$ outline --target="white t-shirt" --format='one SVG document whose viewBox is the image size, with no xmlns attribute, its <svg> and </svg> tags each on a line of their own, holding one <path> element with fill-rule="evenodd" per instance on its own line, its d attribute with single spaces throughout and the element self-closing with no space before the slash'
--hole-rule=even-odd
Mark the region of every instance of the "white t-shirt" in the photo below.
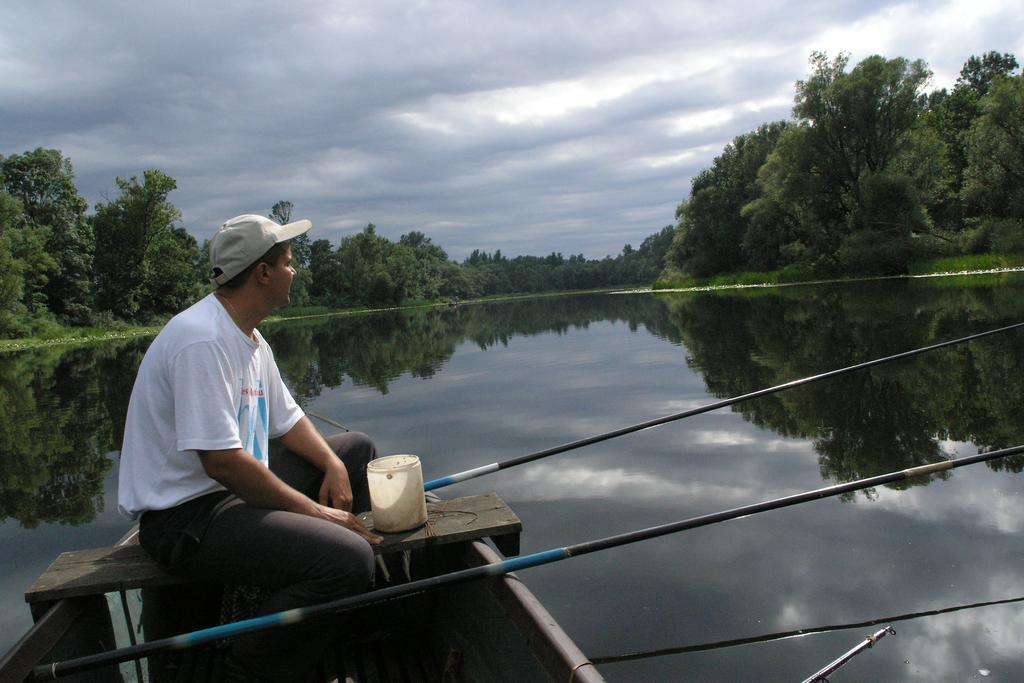
<svg viewBox="0 0 1024 683">
<path fill-rule="evenodd" d="M 129 403 L 119 470 L 119 512 L 135 520 L 145 510 L 166 509 L 223 487 L 205 473 L 197 451 L 242 448 L 268 466 L 268 440 L 286 434 L 303 415 L 282 380 L 270 348 L 258 331 L 254 331 L 255 340 L 246 336 L 235 324 L 218 299 L 212 293 L 172 319 L 156 337 L 142 360 Z"/>
</svg>

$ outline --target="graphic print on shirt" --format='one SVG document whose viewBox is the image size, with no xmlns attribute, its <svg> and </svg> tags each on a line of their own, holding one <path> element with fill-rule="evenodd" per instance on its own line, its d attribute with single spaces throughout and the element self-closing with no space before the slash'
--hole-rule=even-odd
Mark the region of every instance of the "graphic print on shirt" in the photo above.
<svg viewBox="0 0 1024 683">
<path fill-rule="evenodd" d="M 243 379 L 242 383 L 240 403 L 238 413 L 239 436 L 244 449 L 255 456 L 257 460 L 267 464 L 269 459 L 267 452 L 269 421 L 267 402 L 262 380 L 258 380 L 256 386 L 247 386 Z"/>
</svg>

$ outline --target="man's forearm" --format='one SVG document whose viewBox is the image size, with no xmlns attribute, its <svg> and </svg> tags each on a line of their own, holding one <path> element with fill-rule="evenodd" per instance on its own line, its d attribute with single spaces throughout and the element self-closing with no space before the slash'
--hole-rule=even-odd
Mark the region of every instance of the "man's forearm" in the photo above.
<svg viewBox="0 0 1024 683">
<path fill-rule="evenodd" d="M 208 475 L 251 505 L 264 508 L 285 510 L 310 515 L 316 515 L 316 503 L 288 485 L 252 456 L 241 449 L 219 451 L 200 451 L 200 457 L 204 468 Z"/>
</svg>

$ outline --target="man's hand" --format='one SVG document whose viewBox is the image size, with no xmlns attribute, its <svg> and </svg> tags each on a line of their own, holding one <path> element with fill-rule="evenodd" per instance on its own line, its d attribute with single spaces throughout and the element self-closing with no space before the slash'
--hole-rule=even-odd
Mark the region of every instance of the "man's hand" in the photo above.
<svg viewBox="0 0 1024 683">
<path fill-rule="evenodd" d="M 347 470 L 344 464 L 337 458 L 333 458 L 333 462 L 325 473 L 319 493 L 319 503 L 324 506 L 328 506 L 344 511 L 352 511 L 353 496 Z"/>
<path fill-rule="evenodd" d="M 352 511 L 353 495 L 349 475 L 345 466 L 329 446 L 307 417 L 303 416 L 281 439 L 283 444 L 293 453 L 306 460 L 325 473 L 318 498 L 320 504 L 344 511 Z"/>
<path fill-rule="evenodd" d="M 357 516 L 349 512 L 321 504 L 317 506 L 319 515 L 322 518 L 354 531 L 370 543 L 375 545 L 382 542 L 382 537 L 372 533 L 362 522 Z"/>
</svg>

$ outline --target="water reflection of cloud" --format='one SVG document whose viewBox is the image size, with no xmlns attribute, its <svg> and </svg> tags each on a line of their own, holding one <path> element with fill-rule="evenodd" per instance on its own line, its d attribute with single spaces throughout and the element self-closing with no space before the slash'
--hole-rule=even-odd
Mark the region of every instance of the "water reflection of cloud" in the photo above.
<svg viewBox="0 0 1024 683">
<path fill-rule="evenodd" d="M 953 520 L 994 530 L 1006 534 L 1017 534 L 1024 531 L 1024 518 L 1021 514 L 1021 490 L 1018 482 L 1002 473 L 988 473 L 980 477 L 981 481 L 963 476 L 958 477 L 955 471 L 952 480 L 945 482 L 933 482 L 927 487 L 901 491 L 885 488 L 879 490 L 877 504 L 912 518 L 931 523 L 949 523 Z M 942 488 L 941 494 L 936 491 L 937 485 Z"/>
<path fill-rule="evenodd" d="M 973 444 L 969 442 L 946 440 L 939 440 L 937 443 L 942 452 L 946 454 L 950 458 L 967 456 L 977 452 L 977 447 Z"/>
<path fill-rule="evenodd" d="M 791 602 L 785 602 L 779 606 L 779 614 L 775 621 L 780 630 L 795 630 L 801 628 L 806 628 L 810 626 L 810 620 L 807 611 Z"/>
<path fill-rule="evenodd" d="M 732 431 L 718 430 L 714 431 L 710 430 L 699 430 L 689 432 L 689 437 L 695 444 L 702 445 L 727 446 L 739 446 L 752 444 L 758 441 L 753 436 Z"/>
<path fill-rule="evenodd" d="M 800 456 L 804 456 L 804 460 L 818 460 L 818 455 L 814 448 L 814 443 L 810 440 L 805 440 L 778 438 L 766 438 L 758 441 L 758 449 L 763 451 L 772 452 L 779 452 L 788 451 L 795 457 Z"/>
<path fill-rule="evenodd" d="M 569 467 L 552 464 L 544 464 L 527 469 L 503 487 L 519 499 L 537 501 L 558 501 L 570 498 L 591 499 L 596 497 L 611 498 L 621 502 L 645 502 L 665 497 L 684 497 L 691 501 L 709 500 L 718 502 L 727 501 L 739 502 L 749 500 L 750 488 L 715 484 L 695 480 L 677 481 L 662 475 L 623 468 L 600 469 L 577 464 Z"/>
<path fill-rule="evenodd" d="M 572 390 L 586 387 L 584 382 L 570 386 L 560 386 L 556 392 L 545 392 L 544 396 L 534 396 L 532 400 L 520 400 L 488 404 L 477 404 L 473 409 L 480 412 L 478 418 L 498 421 L 529 433 L 550 436 L 567 441 L 589 437 L 682 411 L 666 408 L 668 402 L 647 396 L 642 393 L 624 392 L 596 397 L 591 393 L 582 396 Z M 741 423 L 739 416 L 727 414 L 715 417 L 737 425 L 739 430 L 689 429 L 686 422 L 681 421 L 647 429 L 659 431 L 665 442 L 703 445 L 741 446 L 755 443 L 763 433 L 746 423 Z M 602 405 L 595 410 L 595 402 L 602 400 L 622 406 L 618 414 Z M 547 410 L 538 413 L 538 405 Z M 560 395 L 564 400 L 556 401 Z"/>
<path fill-rule="evenodd" d="M 950 673 L 967 669 L 974 672 L 984 668 L 999 673 L 1001 660 L 1009 653 L 1020 653 L 1020 635 L 1024 630 L 1024 613 L 1019 606 L 1010 605 L 966 610 L 955 614 L 924 618 L 914 621 L 912 626 L 897 629 L 901 656 L 908 662 L 916 678 L 933 681 L 946 680 Z M 977 647 L 980 633 L 985 633 L 984 648 Z"/>
<path fill-rule="evenodd" d="M 664 400 L 657 403 L 658 409 L 662 415 L 674 414 L 696 409 L 708 404 L 710 401 L 705 395 L 701 394 L 698 398 L 687 400 Z"/>
</svg>

